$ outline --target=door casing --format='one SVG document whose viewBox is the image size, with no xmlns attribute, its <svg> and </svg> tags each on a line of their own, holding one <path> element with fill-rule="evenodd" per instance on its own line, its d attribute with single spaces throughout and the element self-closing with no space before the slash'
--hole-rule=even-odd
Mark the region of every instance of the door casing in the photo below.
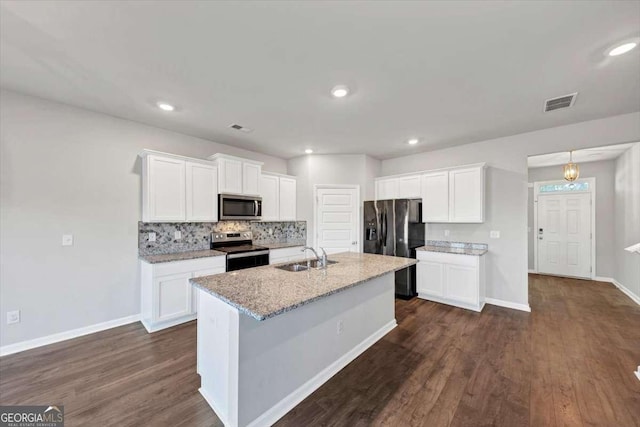
<svg viewBox="0 0 640 427">
<path fill-rule="evenodd" d="M 577 182 L 585 182 L 589 183 L 589 190 L 585 191 L 576 191 L 558 192 L 555 194 L 566 194 L 591 193 L 591 231 L 592 235 L 591 240 L 591 274 L 590 278 L 593 280 L 597 277 L 596 270 L 596 185 L 596 177 L 578 179 Z M 538 203 L 539 189 L 541 185 L 556 184 L 566 184 L 566 180 L 554 180 L 552 181 L 537 181 L 533 183 L 534 197 L 534 245 L 534 269 L 533 273 L 538 273 L 538 237 L 537 232 L 538 228 Z"/>
</svg>

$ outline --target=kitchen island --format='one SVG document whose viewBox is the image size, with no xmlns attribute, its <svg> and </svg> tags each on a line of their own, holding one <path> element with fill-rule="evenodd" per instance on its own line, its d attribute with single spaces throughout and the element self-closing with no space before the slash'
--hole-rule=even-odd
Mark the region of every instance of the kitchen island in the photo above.
<svg viewBox="0 0 640 427">
<path fill-rule="evenodd" d="M 201 378 L 200 392 L 226 426 L 266 426 L 272 424 L 396 326 L 394 303 L 394 272 L 415 264 L 417 260 L 354 252 L 331 255 L 329 260 L 337 262 L 322 270 L 288 271 L 270 265 L 190 280 L 198 291 L 198 331 L 197 368 Z"/>
</svg>

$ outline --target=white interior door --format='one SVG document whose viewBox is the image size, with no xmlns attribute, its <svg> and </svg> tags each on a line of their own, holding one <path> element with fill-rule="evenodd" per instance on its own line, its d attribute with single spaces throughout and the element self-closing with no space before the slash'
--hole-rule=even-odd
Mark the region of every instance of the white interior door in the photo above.
<svg viewBox="0 0 640 427">
<path fill-rule="evenodd" d="M 538 242 L 538 273 L 585 278 L 591 278 L 591 232 L 591 193 L 580 193 L 578 194 L 559 194 L 539 195 L 537 204 L 538 214 L 538 229 L 534 231 Z"/>
<path fill-rule="evenodd" d="M 360 211 L 359 191 L 355 188 L 318 188 L 316 194 L 316 248 L 324 248 L 328 254 L 348 251 L 353 252 L 358 252 L 359 221 Z"/>
</svg>

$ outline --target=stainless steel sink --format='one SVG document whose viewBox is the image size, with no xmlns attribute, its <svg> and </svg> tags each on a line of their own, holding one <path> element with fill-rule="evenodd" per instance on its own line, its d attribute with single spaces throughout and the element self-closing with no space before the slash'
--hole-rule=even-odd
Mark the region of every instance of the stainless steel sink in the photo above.
<svg viewBox="0 0 640 427">
<path fill-rule="evenodd" d="M 276 267 L 276 268 L 287 271 L 296 272 L 308 270 L 308 267 L 305 265 L 303 265 L 296 263 L 292 264 L 287 264 L 280 266 Z"/>
<path fill-rule="evenodd" d="M 318 260 L 310 260 L 308 261 L 303 261 L 292 263 L 286 264 L 276 267 L 277 268 L 282 270 L 294 272 L 305 271 L 310 268 L 317 269 L 319 264 Z M 335 264 L 338 261 L 327 260 L 327 265 Z"/>
</svg>

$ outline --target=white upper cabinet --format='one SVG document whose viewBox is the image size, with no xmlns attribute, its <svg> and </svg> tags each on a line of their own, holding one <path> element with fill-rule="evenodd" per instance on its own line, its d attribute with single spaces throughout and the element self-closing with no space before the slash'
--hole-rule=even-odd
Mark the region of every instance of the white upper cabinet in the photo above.
<svg viewBox="0 0 640 427">
<path fill-rule="evenodd" d="M 224 193 L 246 195 L 260 195 L 260 187 L 262 163 L 255 161 L 218 153 L 213 155 L 208 158 L 218 167 L 218 193 Z"/>
<path fill-rule="evenodd" d="M 396 178 L 377 179 L 375 183 L 376 200 L 382 200 L 393 199 L 398 198 L 398 179 Z"/>
<path fill-rule="evenodd" d="M 142 222 L 172 222 L 201 221 L 214 222 L 218 220 L 217 205 L 217 188 L 218 174 L 217 169 L 211 162 L 148 150 L 144 150 L 141 154 L 142 160 Z"/>
<path fill-rule="evenodd" d="M 423 222 L 449 222 L 449 171 L 441 171 L 439 172 L 427 173 L 422 175 L 422 196 Z"/>
<path fill-rule="evenodd" d="M 262 221 L 296 221 L 296 190 L 297 182 L 295 177 L 270 173 L 263 173 L 261 176 L 261 183 L 260 187 L 262 199 Z"/>
<path fill-rule="evenodd" d="M 257 164 L 244 162 L 242 166 L 243 168 L 242 193 L 248 195 L 260 195 L 260 189 L 261 166 Z"/>
<path fill-rule="evenodd" d="M 186 220 L 186 198 L 185 175 L 186 162 L 180 159 L 153 154 L 143 156 L 143 222 L 161 222 L 182 221 Z"/>
<path fill-rule="evenodd" d="M 275 175 L 263 174 L 262 173 L 260 189 L 261 187 L 262 207 L 262 221 L 277 221 L 279 218 L 279 177 Z"/>
<path fill-rule="evenodd" d="M 430 171 L 424 171 L 416 174 L 400 175 L 383 177 L 375 179 L 375 188 L 376 200 L 407 198 L 422 198 L 422 222 L 431 223 L 484 223 L 484 208 L 485 164 L 475 164 L 466 166 Z"/>
<path fill-rule="evenodd" d="M 218 222 L 218 172 L 216 166 L 188 161 L 186 163 L 186 219 L 189 221 L 197 221 Z"/>
<path fill-rule="evenodd" d="M 458 223 L 482 223 L 484 220 L 484 184 L 485 178 L 484 167 L 468 167 L 449 171 L 449 222 Z"/>
<path fill-rule="evenodd" d="M 296 207 L 297 199 L 296 195 L 297 183 L 296 179 L 288 177 L 279 177 L 279 219 L 282 221 L 296 221 Z"/>
<path fill-rule="evenodd" d="M 421 175 L 413 175 L 411 176 L 405 176 L 398 178 L 398 198 L 418 198 L 422 197 L 421 186 Z"/>
</svg>

